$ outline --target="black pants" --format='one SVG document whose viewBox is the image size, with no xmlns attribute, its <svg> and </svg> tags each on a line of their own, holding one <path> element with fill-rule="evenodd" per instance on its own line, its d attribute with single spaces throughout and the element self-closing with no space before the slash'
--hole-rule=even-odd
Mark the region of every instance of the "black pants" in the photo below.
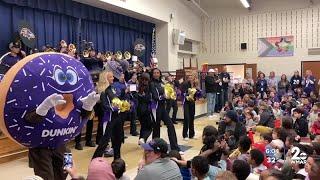
<svg viewBox="0 0 320 180">
<path fill-rule="evenodd" d="M 216 101 L 215 112 L 220 112 L 222 108 L 222 106 L 223 108 L 225 104 L 223 104 L 222 100 L 222 96 L 221 92 L 219 93 L 217 93 Z"/>
<path fill-rule="evenodd" d="M 132 134 L 136 132 L 137 130 L 136 124 L 137 114 L 136 116 L 136 111 L 132 111 L 134 112 L 130 112 L 129 116 L 130 122 L 130 134 Z"/>
<path fill-rule="evenodd" d="M 170 113 L 171 108 L 173 109 L 172 118 L 171 117 L 172 122 L 176 122 L 176 118 L 178 109 L 177 101 L 175 100 L 169 99 L 171 100 L 166 100 L 166 110 L 168 113 L 169 115 Z"/>
<path fill-rule="evenodd" d="M 184 106 L 184 115 L 183 132 L 183 138 L 188 138 L 186 137 L 193 138 L 195 134 L 194 127 L 195 109 L 195 103 L 193 102 L 185 101 Z M 188 132 L 189 130 L 189 134 Z"/>
<path fill-rule="evenodd" d="M 35 175 L 42 177 L 45 180 L 62 180 L 66 179 L 68 174 L 63 170 L 64 153 L 67 152 L 66 146 L 64 145 L 60 147 L 55 149 L 41 148 L 30 148 L 29 151 L 29 157 L 31 162 L 32 162 Z"/>
<path fill-rule="evenodd" d="M 136 118 L 137 120 L 136 109 L 135 111 L 122 113 L 123 119 L 125 121 L 130 121 L 130 134 L 132 134 L 136 132 L 137 131 L 136 128 Z"/>
<path fill-rule="evenodd" d="M 99 102 L 94 106 L 94 110 L 95 114 L 98 118 L 98 124 L 97 131 L 96 140 L 96 144 L 99 144 L 99 142 L 103 134 L 103 131 L 102 118 L 104 114 L 103 108 L 101 104 L 101 102 Z"/>
<path fill-rule="evenodd" d="M 93 124 L 93 120 L 88 120 L 86 126 L 86 134 L 85 138 L 86 142 L 90 142 L 92 139 Z M 79 135 L 75 137 L 75 141 L 76 143 L 80 143 L 81 141 L 81 132 Z"/>
<path fill-rule="evenodd" d="M 141 126 L 139 139 L 143 138 L 145 142 L 146 142 L 149 136 L 151 135 L 153 126 L 154 124 L 154 118 L 152 116 L 151 112 L 148 114 L 144 114 L 139 116 L 139 118 Z"/>
<path fill-rule="evenodd" d="M 165 102 L 159 102 L 158 107 L 156 113 L 156 121 L 153 130 L 153 139 L 155 138 L 159 138 L 160 136 L 160 126 L 161 120 L 164 121 L 165 125 L 167 126 L 167 130 L 170 143 L 171 150 L 176 150 L 180 151 L 180 149 L 178 145 L 177 140 L 175 128 L 171 120 L 170 119 L 168 114 L 165 108 Z"/>
<path fill-rule="evenodd" d="M 96 144 L 99 144 L 101 137 L 102 139 L 103 133 L 103 129 L 102 116 L 98 116 L 98 124 L 97 131 L 96 140 Z"/>
<path fill-rule="evenodd" d="M 97 148 L 94 153 L 93 158 L 93 159 L 97 157 L 102 157 L 111 137 L 111 140 L 114 152 L 114 159 L 122 158 L 121 157 L 120 152 L 121 146 L 123 142 L 124 138 L 123 125 L 123 119 L 121 118 L 121 114 L 116 113 L 112 113 L 111 121 L 107 124 L 104 135 L 102 136 L 100 140 Z"/>
</svg>

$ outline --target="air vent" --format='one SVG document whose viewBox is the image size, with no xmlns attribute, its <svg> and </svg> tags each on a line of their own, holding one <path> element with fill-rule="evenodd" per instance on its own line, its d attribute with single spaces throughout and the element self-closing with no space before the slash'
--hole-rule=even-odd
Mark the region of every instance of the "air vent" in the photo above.
<svg viewBox="0 0 320 180">
<path fill-rule="evenodd" d="M 309 49 L 308 50 L 308 55 L 320 55 L 320 48 L 311 48 Z"/>
</svg>

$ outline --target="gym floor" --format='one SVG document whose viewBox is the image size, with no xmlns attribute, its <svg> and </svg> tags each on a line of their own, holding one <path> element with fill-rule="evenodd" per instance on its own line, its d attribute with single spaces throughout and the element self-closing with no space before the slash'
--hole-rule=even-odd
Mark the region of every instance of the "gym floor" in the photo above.
<svg viewBox="0 0 320 180">
<path fill-rule="evenodd" d="M 182 145 L 182 149 L 186 149 L 184 156 L 185 159 L 190 159 L 198 154 L 202 146 L 201 136 L 203 128 L 207 125 L 211 125 L 216 126 L 216 122 L 218 121 L 218 113 L 216 118 L 210 119 L 206 117 L 202 117 L 195 120 L 195 126 L 196 138 L 188 141 L 184 141 L 182 137 L 182 123 L 180 122 L 175 126 L 179 145 Z M 138 145 L 138 137 L 130 136 L 128 131 L 124 133 L 126 133 L 128 137 L 125 141 L 125 144 L 122 145 L 121 154 L 127 165 L 127 170 L 126 174 L 132 179 L 136 176 L 137 172 L 137 166 L 139 161 L 142 157 L 143 151 Z M 24 177 L 28 176 L 33 175 L 33 169 L 28 167 L 28 161 L 27 157 L 20 159 L 9 162 L 8 163 L 0 164 L 0 177 L 6 179 L 16 180 L 20 180 Z M 75 150 L 73 147 L 72 151 L 76 167 L 79 174 L 86 177 L 88 169 L 89 162 L 94 152 L 95 148 L 86 147 L 81 151 Z M 168 141 L 166 126 L 163 125 L 161 128 L 161 137 Z M 112 162 L 113 158 L 106 158 L 108 162 Z M 67 178 L 70 179 L 70 177 Z"/>
</svg>

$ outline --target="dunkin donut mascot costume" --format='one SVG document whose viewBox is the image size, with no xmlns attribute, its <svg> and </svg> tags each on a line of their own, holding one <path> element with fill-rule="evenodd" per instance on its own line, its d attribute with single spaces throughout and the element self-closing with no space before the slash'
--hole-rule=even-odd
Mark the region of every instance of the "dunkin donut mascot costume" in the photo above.
<svg viewBox="0 0 320 180">
<path fill-rule="evenodd" d="M 29 157 L 33 165 L 35 174 L 47 180 L 60 179 L 65 179 L 67 175 L 63 170 L 63 155 L 66 151 L 65 144 L 70 140 L 80 133 L 99 97 L 94 91 L 93 84 L 89 73 L 82 63 L 67 55 L 59 53 L 48 52 L 46 53 L 37 53 L 26 57 L 14 65 L 5 75 L 0 84 L 1 93 L 0 96 L 0 128 L 11 139 L 20 144 L 29 148 Z"/>
</svg>

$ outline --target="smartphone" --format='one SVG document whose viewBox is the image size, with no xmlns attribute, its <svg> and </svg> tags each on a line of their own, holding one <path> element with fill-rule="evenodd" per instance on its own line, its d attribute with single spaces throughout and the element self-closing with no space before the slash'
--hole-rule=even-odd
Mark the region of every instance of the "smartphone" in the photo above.
<svg viewBox="0 0 320 180">
<path fill-rule="evenodd" d="M 64 158 L 63 167 L 65 168 L 69 168 L 73 167 L 73 162 L 72 153 L 64 153 Z"/>
</svg>

